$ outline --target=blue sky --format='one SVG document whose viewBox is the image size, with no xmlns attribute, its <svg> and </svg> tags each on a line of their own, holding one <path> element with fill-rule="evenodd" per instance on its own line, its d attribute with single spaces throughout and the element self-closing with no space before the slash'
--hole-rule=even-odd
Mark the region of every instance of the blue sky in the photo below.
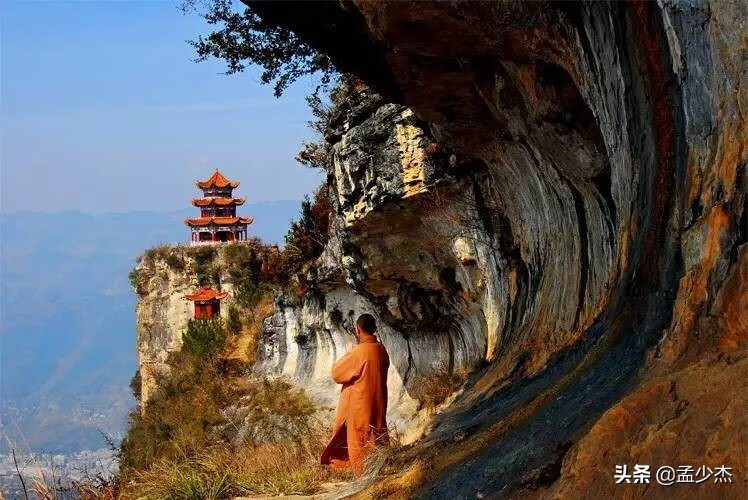
<svg viewBox="0 0 748 500">
<path fill-rule="evenodd" d="M 197 13 L 181 14 L 178 3 L 149 1 L 47 2 L 16 2 L 4 0 L 0 5 L 2 19 L 1 118 L 2 133 L 0 209 L 5 212 L 22 210 L 104 212 L 142 210 L 170 210 L 188 207 L 190 196 L 195 196 L 194 179 L 208 177 L 216 167 L 242 183 L 238 193 L 252 202 L 300 198 L 322 182 L 322 174 L 297 164 L 293 159 L 302 141 L 314 138 L 306 123 L 312 117 L 303 98 L 313 86 L 312 80 L 299 81 L 278 100 L 272 94 L 272 87 L 259 84 L 258 71 L 251 69 L 242 74 L 225 75 L 222 61 L 193 62 L 194 52 L 186 41 L 211 30 Z"/>
</svg>

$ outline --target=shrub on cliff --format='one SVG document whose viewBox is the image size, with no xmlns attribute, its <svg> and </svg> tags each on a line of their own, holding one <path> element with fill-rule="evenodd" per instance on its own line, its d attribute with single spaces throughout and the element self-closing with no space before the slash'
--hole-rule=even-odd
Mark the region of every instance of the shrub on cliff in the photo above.
<svg viewBox="0 0 748 500">
<path fill-rule="evenodd" d="M 209 286 L 218 282 L 219 275 L 217 266 L 215 264 L 215 260 L 217 255 L 215 247 L 209 246 L 194 247 L 189 249 L 190 254 L 195 258 L 195 271 L 199 286 Z"/>
<path fill-rule="evenodd" d="M 158 390 L 149 400 L 146 412 L 134 411 L 131 415 L 130 427 L 121 447 L 121 470 L 145 470 L 162 457 L 171 459 L 185 455 L 191 455 L 216 439 L 214 428 L 226 421 L 221 414 L 221 409 L 231 404 L 243 395 L 226 372 L 226 365 L 219 356 L 207 357 L 199 354 L 208 350 L 187 348 L 187 342 L 183 351 L 170 354 L 168 362 L 171 369 L 169 374 L 158 381 Z"/>
<path fill-rule="evenodd" d="M 234 286 L 234 298 L 238 306 L 243 309 L 249 309 L 254 308 L 264 294 L 270 292 L 268 283 L 262 282 L 261 275 L 265 257 L 268 253 L 268 248 L 264 248 L 258 240 L 254 245 L 240 244 L 230 245 L 225 249 L 226 271 Z"/>
<path fill-rule="evenodd" d="M 184 349 L 191 354 L 199 358 L 212 356 L 224 345 L 226 334 L 224 328 L 223 321 L 219 318 L 211 319 L 199 319 L 189 320 L 186 331 L 183 336 Z"/>
<path fill-rule="evenodd" d="M 129 386 L 132 394 L 135 399 L 140 403 L 141 397 L 142 381 L 141 376 L 140 369 L 138 369 L 133 376 L 130 381 Z"/>
<path fill-rule="evenodd" d="M 328 240 L 332 209 L 332 205 L 327 187 L 323 186 L 315 192 L 313 201 L 307 197 L 302 201 L 300 218 L 292 223 L 285 239 L 285 246 L 283 250 L 283 270 L 289 277 L 301 270 L 304 264 L 312 261 L 321 255 Z"/>
<path fill-rule="evenodd" d="M 128 275 L 129 282 L 131 286 L 131 287 L 136 293 L 140 293 L 139 290 L 139 278 L 138 274 L 137 269 L 132 269 Z"/>
<path fill-rule="evenodd" d="M 296 161 L 307 167 L 320 169 L 329 174 L 332 172 L 332 145 L 325 137 L 329 130 L 333 121 L 340 113 L 353 93 L 354 84 L 353 77 L 348 75 L 341 75 L 329 91 L 329 99 L 323 99 L 316 93 L 307 97 L 307 102 L 314 118 L 308 123 L 310 127 L 317 135 L 317 139 L 310 142 L 302 141 L 302 148 L 295 157 Z"/>
<path fill-rule="evenodd" d="M 185 265 L 181 249 L 172 245 L 167 245 L 166 244 L 156 246 L 145 251 L 143 258 L 146 262 L 151 263 L 155 261 L 164 261 L 172 270 L 180 271 L 184 269 Z"/>
<path fill-rule="evenodd" d="M 229 332 L 234 335 L 240 333 L 242 328 L 242 324 L 240 312 L 236 307 L 230 306 L 228 310 L 228 318 L 226 326 Z"/>
</svg>

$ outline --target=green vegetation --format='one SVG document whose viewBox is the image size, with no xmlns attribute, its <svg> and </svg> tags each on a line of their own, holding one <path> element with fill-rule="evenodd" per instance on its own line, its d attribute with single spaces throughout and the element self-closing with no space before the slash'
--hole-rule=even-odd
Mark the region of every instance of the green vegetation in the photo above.
<svg viewBox="0 0 748 500">
<path fill-rule="evenodd" d="M 184 270 L 186 265 L 183 249 L 177 246 L 171 245 L 160 245 L 146 250 L 142 256 L 138 257 L 135 268 L 130 272 L 128 276 L 131 287 L 136 293 L 141 294 L 145 292 L 144 286 L 150 277 L 148 273 L 153 267 L 154 262 L 164 262 L 168 267 L 176 272 L 180 272 Z"/>
<path fill-rule="evenodd" d="M 128 275 L 129 282 L 131 286 L 132 289 L 136 291 L 138 290 L 138 273 L 136 269 L 132 269 Z"/>
<path fill-rule="evenodd" d="M 268 249 L 263 249 L 259 241 L 254 245 L 241 244 L 229 245 L 225 250 L 227 273 L 235 288 L 234 298 L 237 305 L 243 309 L 251 309 L 257 305 L 264 294 L 272 292 L 270 283 L 265 283 L 261 280 L 263 261 L 258 252 L 268 253 Z"/>
<path fill-rule="evenodd" d="M 142 383 L 140 369 L 138 369 L 133 376 L 129 384 L 130 389 L 133 395 L 139 403 L 141 399 L 141 381 Z"/>
<path fill-rule="evenodd" d="M 217 254 L 214 246 L 201 246 L 189 248 L 189 253 L 195 258 L 195 271 L 198 283 L 202 286 L 209 286 L 219 281 L 219 270 L 214 263 Z"/>
<path fill-rule="evenodd" d="M 235 335 L 240 333 L 242 329 L 242 325 L 241 316 L 238 308 L 232 305 L 228 310 L 228 314 L 227 327 L 230 333 Z"/>
<path fill-rule="evenodd" d="M 324 186 L 316 191 L 313 201 L 306 197 L 302 202 L 300 219 L 292 222 L 285 239 L 285 245 L 283 254 L 284 270 L 289 275 L 296 273 L 306 264 L 320 256 L 327 242 L 332 210 L 331 202 L 327 188 Z"/>
<path fill-rule="evenodd" d="M 184 350 L 198 358 L 207 357 L 212 357 L 225 343 L 225 335 L 223 321 L 218 317 L 213 319 L 201 319 L 189 320 L 185 334 L 183 336 Z"/>
<path fill-rule="evenodd" d="M 169 267 L 176 271 L 184 270 L 185 264 L 183 257 L 179 248 L 172 245 L 160 245 L 146 250 L 142 258 L 147 262 L 153 262 L 157 260 L 166 262 Z"/>
<path fill-rule="evenodd" d="M 301 150 L 295 158 L 298 162 L 307 167 L 320 169 L 330 174 L 332 170 L 332 156 L 331 145 L 325 138 L 326 133 L 333 119 L 348 102 L 349 98 L 354 95 L 354 78 L 349 75 L 341 75 L 336 82 L 328 87 L 328 99 L 322 99 L 317 92 L 307 97 L 306 99 L 314 118 L 309 123 L 310 128 L 317 134 L 317 140 L 310 142 L 303 142 Z"/>
<path fill-rule="evenodd" d="M 172 251 L 168 253 L 165 259 L 168 265 L 174 270 L 183 270 L 185 267 L 185 263 L 183 257 Z"/>
</svg>

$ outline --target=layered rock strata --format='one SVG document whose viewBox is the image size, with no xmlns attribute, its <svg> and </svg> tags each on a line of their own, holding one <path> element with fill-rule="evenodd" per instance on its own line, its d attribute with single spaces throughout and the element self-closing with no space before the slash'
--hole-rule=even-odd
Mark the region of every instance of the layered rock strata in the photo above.
<svg viewBox="0 0 748 500">
<path fill-rule="evenodd" d="M 746 276 L 745 213 L 746 117 L 745 4 L 739 2 L 657 3 L 349 2 L 315 10 L 304 4 L 278 10 L 270 4 L 251 4 L 268 20 L 291 29 L 379 91 L 361 90 L 331 125 L 328 137 L 334 154 L 329 185 L 336 197 L 337 232 L 318 280 L 326 317 L 309 323 L 328 327 L 327 294 L 355 293 L 358 308 L 373 311 L 386 327 L 382 335 L 406 397 L 423 401 L 435 380 L 467 376 L 461 391 L 442 408 L 425 440 L 406 457 L 407 473 L 392 469 L 393 478 L 372 487 L 429 497 L 507 496 L 531 491 L 556 495 L 576 489 L 611 494 L 613 463 L 671 465 L 680 460 L 723 460 L 745 469 L 746 424 L 733 405 L 745 403 Z M 709 397 L 707 388 L 692 380 L 717 381 L 727 372 L 735 382 L 724 399 Z M 276 369 L 297 373 L 316 373 L 309 361 L 290 363 L 287 357 Z M 698 490 L 699 494 L 735 496 L 746 481 L 742 475 L 733 489 Z M 340 341 L 326 341 L 329 346 L 320 365 L 328 368 Z M 667 497 L 668 489 L 653 485 L 646 494 Z M 458 453 L 435 453 L 458 441 Z M 308 323 L 302 313 L 297 332 Z M 349 34 L 344 45 L 334 35 Z"/>
</svg>

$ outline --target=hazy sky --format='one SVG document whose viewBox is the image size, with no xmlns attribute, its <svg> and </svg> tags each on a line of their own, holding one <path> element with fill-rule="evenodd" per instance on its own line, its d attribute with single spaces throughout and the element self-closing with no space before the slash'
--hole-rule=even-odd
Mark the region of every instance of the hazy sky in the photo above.
<svg viewBox="0 0 748 500">
<path fill-rule="evenodd" d="M 208 177 L 216 167 L 242 182 L 238 193 L 251 202 L 300 198 L 319 184 L 323 176 L 296 163 L 293 158 L 303 140 L 314 137 L 306 124 L 311 117 L 303 98 L 313 84 L 308 80 L 298 83 L 279 99 L 273 98 L 271 86 L 260 85 L 257 70 L 228 76 L 221 61 L 193 62 L 194 52 L 186 41 L 211 29 L 196 13 L 182 15 L 177 3 L 155 1 L 19 2 L 4 0 L 0 4 L 2 23 L 1 123 L 2 129 L 2 186 L 0 204 L 3 212 L 21 210 L 102 212 L 140 210 L 168 210 L 189 207 L 189 198 L 196 195 L 194 179 Z"/>
</svg>

